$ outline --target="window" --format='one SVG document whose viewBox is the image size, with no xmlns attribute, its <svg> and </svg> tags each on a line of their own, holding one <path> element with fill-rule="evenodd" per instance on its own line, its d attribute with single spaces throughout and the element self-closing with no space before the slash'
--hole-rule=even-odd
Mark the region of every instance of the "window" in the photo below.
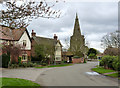
<svg viewBox="0 0 120 88">
<path fill-rule="evenodd" d="M 26 46 L 26 40 L 23 40 L 23 46 Z"/>
<path fill-rule="evenodd" d="M 60 58 L 61 57 L 56 57 L 56 60 L 59 60 Z"/>
<path fill-rule="evenodd" d="M 27 54 L 22 54 L 22 60 L 27 60 Z"/>
<path fill-rule="evenodd" d="M 61 47 L 57 46 L 56 49 L 56 51 L 60 51 L 61 49 Z"/>
</svg>

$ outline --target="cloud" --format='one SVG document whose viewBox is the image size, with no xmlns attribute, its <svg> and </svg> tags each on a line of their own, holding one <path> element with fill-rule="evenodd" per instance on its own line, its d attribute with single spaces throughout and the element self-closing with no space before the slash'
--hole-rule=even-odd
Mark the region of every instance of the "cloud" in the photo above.
<svg viewBox="0 0 120 88">
<path fill-rule="evenodd" d="M 69 40 L 71 35 L 73 34 L 74 23 L 75 21 L 75 15 L 77 11 L 79 19 L 80 25 L 80 27 L 83 35 L 84 34 L 86 37 L 86 41 L 90 42 L 90 47 L 93 47 L 103 52 L 103 50 L 100 45 L 101 38 L 106 34 L 109 32 L 115 32 L 113 31 L 117 30 L 118 24 L 118 20 L 117 22 L 118 16 L 118 3 L 116 2 L 81 2 L 66 2 L 66 3 L 58 5 L 57 6 L 56 8 L 58 9 L 60 8 L 62 12 L 63 12 L 61 17 L 58 19 L 48 19 L 40 18 L 32 21 L 30 25 L 28 27 L 29 32 L 31 33 L 32 28 L 33 29 L 36 31 L 37 35 L 46 37 L 53 38 L 53 35 L 56 34 L 57 34 L 59 39 L 60 39 L 64 46 L 65 44 L 64 40 L 67 39 Z"/>
</svg>

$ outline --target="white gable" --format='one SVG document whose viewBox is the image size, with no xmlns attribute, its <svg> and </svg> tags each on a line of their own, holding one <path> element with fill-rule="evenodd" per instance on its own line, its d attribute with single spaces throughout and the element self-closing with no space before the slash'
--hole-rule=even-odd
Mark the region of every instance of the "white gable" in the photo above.
<svg viewBox="0 0 120 88">
<path fill-rule="evenodd" d="M 31 50 L 31 42 L 28 36 L 26 30 L 21 37 L 18 42 L 20 45 L 24 45 L 23 44 L 24 39 L 26 41 L 26 45 L 25 49 L 27 50 Z"/>
<path fill-rule="evenodd" d="M 62 50 L 61 52 L 62 48 L 59 42 L 58 41 L 55 47 L 56 48 L 55 53 L 55 61 L 61 61 L 61 56 Z"/>
</svg>

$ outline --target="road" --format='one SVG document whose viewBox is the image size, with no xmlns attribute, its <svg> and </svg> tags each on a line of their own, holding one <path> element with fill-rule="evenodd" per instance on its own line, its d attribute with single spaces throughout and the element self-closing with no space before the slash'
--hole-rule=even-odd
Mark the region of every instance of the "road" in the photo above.
<svg viewBox="0 0 120 88">
<path fill-rule="evenodd" d="M 98 64 L 97 62 L 89 62 L 86 64 L 76 64 L 71 66 L 61 67 L 56 68 L 49 70 L 45 71 L 41 74 L 40 74 L 36 80 L 36 82 L 42 85 L 43 86 L 118 86 L 118 80 L 116 79 L 111 78 L 96 74 L 97 75 L 89 74 L 85 73 L 88 72 L 92 72 L 91 69 L 92 68 Z"/>
</svg>

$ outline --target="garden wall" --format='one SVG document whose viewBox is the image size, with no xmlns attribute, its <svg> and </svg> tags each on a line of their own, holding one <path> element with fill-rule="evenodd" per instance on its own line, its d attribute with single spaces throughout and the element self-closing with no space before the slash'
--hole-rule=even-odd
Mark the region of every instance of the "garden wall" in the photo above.
<svg viewBox="0 0 120 88">
<path fill-rule="evenodd" d="M 72 61 L 72 63 L 83 63 L 84 62 L 84 58 L 73 58 Z"/>
</svg>

